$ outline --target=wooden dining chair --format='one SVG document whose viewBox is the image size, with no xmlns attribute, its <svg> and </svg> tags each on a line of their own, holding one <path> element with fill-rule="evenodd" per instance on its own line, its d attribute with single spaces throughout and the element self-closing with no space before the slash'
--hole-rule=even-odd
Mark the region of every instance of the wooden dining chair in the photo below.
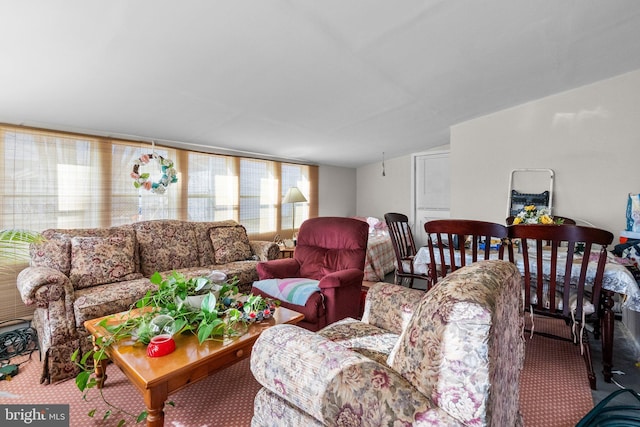
<svg viewBox="0 0 640 427">
<path fill-rule="evenodd" d="M 384 216 L 394 250 L 396 259 L 395 284 L 402 284 L 406 279 L 409 289 L 413 287 L 415 279 L 425 280 L 427 283 L 427 291 L 430 287 L 430 278 L 428 274 L 424 274 L 414 271 L 414 260 L 417 250 L 411 229 L 406 215 L 399 213 L 386 213 Z"/>
<path fill-rule="evenodd" d="M 509 235 L 512 239 L 520 239 L 520 252 L 516 257 L 516 263 L 523 273 L 524 283 L 523 293 L 526 311 L 564 319 L 567 324 L 571 326 L 571 340 L 581 345 L 591 388 L 595 389 L 596 381 L 585 324 L 587 315 L 591 315 L 596 318 L 596 328 L 600 329 L 600 323 L 603 313 L 601 306 L 602 280 L 607 257 L 606 247 L 613 241 L 613 234 L 602 229 L 567 224 L 559 225 L 513 225 L 508 227 Z M 603 366 L 610 371 L 612 358 L 613 322 L 609 320 L 610 324 L 602 323 Z M 595 263 L 595 269 L 589 270 L 589 262 Z M 562 337 L 552 336 L 554 338 L 563 339 Z"/>
<path fill-rule="evenodd" d="M 513 252 L 508 235 L 507 227 L 501 224 L 476 220 L 454 219 L 431 220 L 425 223 L 424 228 L 428 238 L 429 266 L 428 271 L 432 283 L 436 283 L 439 279 L 456 270 L 468 264 L 479 260 L 496 259 L 504 259 L 505 253 L 507 253 L 509 260 L 513 261 Z"/>
</svg>

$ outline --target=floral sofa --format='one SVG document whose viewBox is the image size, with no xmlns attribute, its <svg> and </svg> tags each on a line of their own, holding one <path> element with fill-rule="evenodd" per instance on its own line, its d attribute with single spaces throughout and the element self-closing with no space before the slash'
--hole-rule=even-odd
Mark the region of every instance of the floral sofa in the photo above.
<svg viewBox="0 0 640 427">
<path fill-rule="evenodd" d="M 523 313 L 520 293 L 522 277 L 516 267 L 507 261 L 492 260 L 475 263 L 450 274 L 427 293 L 387 283 L 377 283 L 368 291 L 363 320 L 346 319 L 330 325 L 316 333 L 291 325 L 279 325 L 264 331 L 254 346 L 251 357 L 251 369 L 255 377 L 263 386 L 255 398 L 252 426 L 340 426 L 345 425 L 376 426 L 515 426 L 523 425 L 519 409 L 519 379 L 524 359 L 524 342 L 522 338 Z"/>
<path fill-rule="evenodd" d="M 176 270 L 190 277 L 207 275 L 213 270 L 223 270 L 229 277 L 238 276 L 240 292 L 250 292 L 253 281 L 257 280 L 256 263 L 279 257 L 279 248 L 275 243 L 263 241 L 249 241 L 244 227 L 234 221 L 208 222 L 194 222 L 174 220 L 154 220 L 107 228 L 79 229 L 51 229 L 43 232 L 46 242 L 30 246 L 30 265 L 17 276 L 17 287 L 25 304 L 36 306 L 33 323 L 37 331 L 41 353 L 44 357 L 41 382 L 52 382 L 74 376 L 78 368 L 69 360 L 73 351 L 79 348 L 83 351 L 91 350 L 91 344 L 83 324 L 87 320 L 126 310 L 149 290 L 156 288 L 148 279 L 156 271 L 166 274 Z"/>
</svg>

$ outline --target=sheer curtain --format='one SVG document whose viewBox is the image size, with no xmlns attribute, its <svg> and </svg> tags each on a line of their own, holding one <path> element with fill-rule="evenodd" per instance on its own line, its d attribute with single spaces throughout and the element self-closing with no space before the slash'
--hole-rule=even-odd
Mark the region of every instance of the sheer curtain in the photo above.
<svg viewBox="0 0 640 427">
<path fill-rule="evenodd" d="M 3 155 L 0 198 L 2 205 L 0 229 L 22 229 L 41 231 L 50 228 L 82 228 L 115 226 L 150 219 L 178 219 L 200 221 L 236 220 L 245 226 L 251 238 L 271 240 L 283 227 L 291 227 L 291 207 L 280 204 L 289 185 L 298 185 L 310 202 L 296 205 L 297 226 L 307 217 L 317 216 L 317 167 L 258 159 L 203 153 L 158 146 L 149 143 L 0 124 L 0 150 Z M 134 188 L 131 176 L 134 162 L 143 155 L 155 153 L 173 161 L 178 174 L 178 182 L 170 185 L 164 195 Z M 23 304 L 15 286 L 15 276 L 27 265 L 26 261 L 17 263 L 0 258 L 0 321 L 29 317 L 33 310 Z M 155 161 L 141 167 L 141 171 L 157 174 Z"/>
</svg>

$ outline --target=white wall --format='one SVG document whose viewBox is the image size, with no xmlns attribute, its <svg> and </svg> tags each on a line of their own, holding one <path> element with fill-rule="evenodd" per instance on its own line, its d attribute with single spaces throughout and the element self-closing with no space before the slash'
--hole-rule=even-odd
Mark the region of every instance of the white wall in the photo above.
<svg viewBox="0 0 640 427">
<path fill-rule="evenodd" d="M 502 222 L 506 215 L 510 170 L 518 168 L 550 168 L 555 171 L 554 214 L 585 220 L 618 235 L 625 227 L 627 193 L 640 193 L 640 168 L 637 163 L 640 156 L 640 69 L 617 77 L 548 97 L 456 125 L 451 128 L 451 167 L 452 217 L 471 218 Z"/>
<path fill-rule="evenodd" d="M 408 155 L 401 157 L 385 160 L 385 177 L 382 176 L 382 166 L 381 162 L 359 167 L 357 171 L 357 207 L 356 211 L 358 216 L 375 217 L 383 220 L 385 212 L 399 212 L 410 216 L 411 208 L 411 157 Z"/>
<path fill-rule="evenodd" d="M 319 166 L 318 188 L 319 196 L 319 216 L 343 216 L 347 217 L 356 215 L 356 169 L 330 166 Z"/>
<path fill-rule="evenodd" d="M 627 194 L 640 192 L 640 69 L 617 77 L 555 95 L 453 126 L 451 130 L 451 167 L 452 217 L 471 218 L 502 222 L 506 214 L 510 170 L 517 168 L 552 168 L 556 173 L 553 213 L 576 219 L 583 219 L 614 234 L 614 245 L 620 231 L 625 229 Z M 625 310 L 623 320 L 634 336 L 636 343 L 640 343 L 640 313 Z"/>
</svg>

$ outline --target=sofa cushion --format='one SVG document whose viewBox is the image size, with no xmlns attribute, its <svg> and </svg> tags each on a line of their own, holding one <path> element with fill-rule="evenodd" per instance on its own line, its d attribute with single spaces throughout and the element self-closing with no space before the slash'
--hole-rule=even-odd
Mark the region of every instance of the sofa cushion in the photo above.
<svg viewBox="0 0 640 427">
<path fill-rule="evenodd" d="M 70 274 L 71 262 L 71 245 L 70 238 L 64 234 L 51 230 L 47 230 L 42 233 L 45 239 L 42 243 L 31 244 L 29 249 L 30 255 L 30 265 L 34 267 L 47 267 L 55 269 L 61 272 L 67 276 Z"/>
<path fill-rule="evenodd" d="M 49 267 L 57 270 L 68 276 L 70 275 L 71 265 L 71 237 L 102 237 L 119 236 L 123 233 L 135 233 L 132 225 L 128 224 L 119 226 L 106 228 L 52 229 L 48 229 L 41 233 L 46 240 L 42 243 L 30 245 L 30 265 L 36 267 Z M 137 247 L 134 253 L 135 272 L 140 272 Z M 134 238 L 134 244 L 137 245 L 137 241 Z"/>
<path fill-rule="evenodd" d="M 84 328 L 84 321 L 128 310 L 136 301 L 144 296 L 149 291 L 154 291 L 158 288 L 150 282 L 146 277 L 141 279 L 112 283 L 81 289 L 75 292 L 76 299 L 73 304 L 74 315 L 77 328 L 86 332 Z"/>
<path fill-rule="evenodd" d="M 252 253 L 245 227 L 239 225 L 235 227 L 213 227 L 210 231 L 210 236 L 214 251 L 216 264 L 225 264 L 231 262 L 251 259 Z"/>
<path fill-rule="evenodd" d="M 108 283 L 142 278 L 141 274 L 136 272 L 134 259 L 135 253 L 135 237 L 131 231 L 123 231 L 118 235 L 107 237 L 83 237 L 77 236 L 71 238 L 71 268 L 69 276 L 74 288 L 78 289 Z"/>
<path fill-rule="evenodd" d="M 414 289 L 410 289 L 390 283 L 378 282 L 369 288 L 366 297 L 364 312 L 362 316 L 362 321 L 399 335 L 406 328 L 421 300 L 425 295 L 424 290 Z"/>
<path fill-rule="evenodd" d="M 210 235 L 210 231 L 212 227 L 234 227 L 240 225 L 235 220 L 225 220 L 223 221 L 195 221 L 190 223 L 194 231 L 198 248 L 198 254 L 200 266 L 209 266 L 215 264 L 215 256 Z"/>
<path fill-rule="evenodd" d="M 188 222 L 173 220 L 152 220 L 135 223 L 136 235 L 139 247 L 141 273 L 146 277 L 150 277 L 156 271 L 161 272 L 199 266 L 198 251 L 195 233 Z"/>
<path fill-rule="evenodd" d="M 386 365 L 388 357 L 399 337 L 399 335 L 366 323 L 351 318 L 347 318 L 326 326 L 317 333 L 328 339 L 344 346 L 384 365 Z"/>
</svg>

